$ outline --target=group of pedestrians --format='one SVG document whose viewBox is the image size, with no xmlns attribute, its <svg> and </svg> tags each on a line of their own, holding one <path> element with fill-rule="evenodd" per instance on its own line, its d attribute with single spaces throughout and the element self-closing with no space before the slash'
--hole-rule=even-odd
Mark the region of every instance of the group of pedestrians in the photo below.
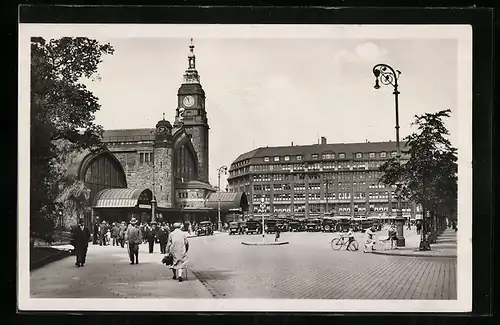
<svg viewBox="0 0 500 325">
<path fill-rule="evenodd" d="M 149 252 L 151 255 L 154 251 L 155 242 L 158 240 L 160 248 L 160 253 L 169 256 L 171 262 L 167 266 L 171 268 L 173 272 L 173 279 L 178 279 L 181 283 L 183 280 L 183 270 L 185 269 L 187 261 L 187 253 L 189 249 L 189 243 L 187 239 L 187 233 L 183 231 L 183 223 L 177 222 L 170 226 L 165 223 L 148 225 L 147 223 L 141 224 L 133 216 L 128 224 L 124 221 L 120 223 L 116 223 L 108 224 L 105 220 L 101 223 L 97 220 L 93 227 L 93 244 L 103 246 L 109 245 L 127 247 L 129 257 L 131 265 L 139 264 L 139 248 L 141 244 L 148 243 Z M 75 249 L 76 261 L 75 265 L 78 267 L 83 267 L 86 261 L 88 246 L 91 236 L 90 230 L 84 225 L 84 219 L 78 219 L 78 225 L 72 229 L 72 238 L 71 243 Z"/>
</svg>

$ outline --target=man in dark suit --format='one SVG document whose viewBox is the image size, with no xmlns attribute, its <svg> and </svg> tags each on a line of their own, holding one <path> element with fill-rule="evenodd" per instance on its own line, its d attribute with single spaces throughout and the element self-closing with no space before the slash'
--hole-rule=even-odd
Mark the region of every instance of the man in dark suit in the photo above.
<svg viewBox="0 0 500 325">
<path fill-rule="evenodd" d="M 93 244 L 96 245 L 99 243 L 99 217 L 96 217 L 96 221 L 94 222 L 93 229 Z"/>
<path fill-rule="evenodd" d="M 73 230 L 73 234 L 72 243 L 75 249 L 76 261 L 75 265 L 78 267 L 83 267 L 85 263 L 88 248 L 88 244 L 90 239 L 90 231 L 84 224 L 84 219 L 80 218 L 77 226 Z"/>
<path fill-rule="evenodd" d="M 157 233 L 157 238 L 159 239 L 160 249 L 161 254 L 166 254 L 166 246 L 169 234 L 165 226 L 163 225 L 161 225 L 161 226 Z"/>
</svg>

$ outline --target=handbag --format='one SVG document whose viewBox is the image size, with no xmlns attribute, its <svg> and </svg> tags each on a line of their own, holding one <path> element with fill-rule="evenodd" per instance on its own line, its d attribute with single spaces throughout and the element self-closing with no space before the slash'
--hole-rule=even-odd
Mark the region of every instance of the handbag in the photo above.
<svg viewBox="0 0 500 325">
<path fill-rule="evenodd" d="M 169 266 L 173 264 L 173 256 L 170 254 L 166 255 L 165 255 L 162 260 L 162 264 L 166 264 L 164 265 Z"/>
</svg>

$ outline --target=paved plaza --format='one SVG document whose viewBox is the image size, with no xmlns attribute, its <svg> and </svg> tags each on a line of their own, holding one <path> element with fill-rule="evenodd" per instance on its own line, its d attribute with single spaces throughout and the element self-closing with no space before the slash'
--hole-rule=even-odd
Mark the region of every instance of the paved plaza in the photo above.
<svg viewBox="0 0 500 325">
<path fill-rule="evenodd" d="M 160 263 L 162 256 L 157 245 L 153 254 L 147 253 L 147 245 L 141 245 L 140 265 L 129 265 L 126 248 L 90 245 L 86 266 L 82 268 L 75 267 L 73 257 L 63 259 L 31 272 L 31 298 L 228 298 L 345 299 L 457 299 L 456 258 L 394 256 L 365 253 L 361 250 L 353 252 L 343 250 L 335 252 L 328 243 L 336 234 L 328 233 L 282 233 L 282 240 L 289 241 L 289 245 L 275 246 L 244 246 L 241 241 L 261 240 L 259 235 L 229 235 L 224 233 L 212 236 L 190 238 L 188 279 L 181 283 L 172 279 L 172 272 Z M 364 240 L 364 234 L 355 233 L 360 245 Z M 416 234 L 408 233 L 409 239 Z"/>
</svg>

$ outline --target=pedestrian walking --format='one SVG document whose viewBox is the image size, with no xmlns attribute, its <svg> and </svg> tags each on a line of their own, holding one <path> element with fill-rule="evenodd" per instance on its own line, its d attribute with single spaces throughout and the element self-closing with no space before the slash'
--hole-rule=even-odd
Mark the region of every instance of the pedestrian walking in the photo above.
<svg viewBox="0 0 500 325">
<path fill-rule="evenodd" d="M 96 217 L 96 219 L 93 225 L 93 244 L 96 245 L 99 243 L 99 217 Z"/>
<path fill-rule="evenodd" d="M 157 237 L 159 241 L 160 249 L 161 254 L 166 254 L 166 247 L 169 235 L 165 226 L 163 224 L 159 229 L 157 233 Z"/>
<path fill-rule="evenodd" d="M 375 250 L 374 246 L 375 242 L 375 228 L 373 225 L 372 227 L 367 229 L 365 232 L 367 238 L 365 243 L 363 252 L 365 252 L 366 254 L 367 249 Z"/>
<path fill-rule="evenodd" d="M 107 229 L 105 221 L 102 221 L 100 225 L 99 226 L 99 245 L 102 246 L 106 246 L 106 237 Z"/>
<path fill-rule="evenodd" d="M 154 246 L 156 238 L 156 232 L 155 225 L 152 225 L 147 228 L 146 236 L 145 236 L 149 246 L 149 253 L 152 254 L 154 250 Z"/>
<path fill-rule="evenodd" d="M 132 265 L 135 264 L 139 264 L 138 258 L 139 252 L 139 246 L 142 242 L 142 233 L 140 229 L 137 224 L 137 220 L 133 217 L 130 221 L 130 225 L 126 232 L 125 239 L 128 245 L 129 257 Z"/>
<path fill-rule="evenodd" d="M 393 224 L 392 224 L 389 230 L 388 231 L 388 236 L 387 240 L 390 240 L 391 242 L 391 249 L 397 249 L 397 246 L 395 247 L 394 243 L 397 243 L 397 232 Z"/>
<path fill-rule="evenodd" d="M 275 237 L 275 242 L 277 242 L 279 240 L 280 236 L 280 231 L 278 227 L 276 228 Z"/>
<path fill-rule="evenodd" d="M 119 229 L 119 234 L 118 234 L 120 246 L 123 248 L 124 248 L 125 240 L 125 233 L 127 229 L 127 225 L 125 221 L 122 221 L 120 226 Z"/>
<path fill-rule="evenodd" d="M 88 244 L 90 239 L 90 231 L 84 224 L 84 219 L 80 218 L 77 226 L 73 228 L 72 235 L 72 245 L 74 246 L 76 258 L 76 263 L 74 264 L 78 267 L 83 267 L 86 261 L 86 257 L 88 248 Z"/>
<path fill-rule="evenodd" d="M 173 263 L 171 267 L 173 274 L 173 279 L 178 279 L 179 283 L 183 281 L 183 270 L 187 264 L 188 258 L 187 253 L 189 249 L 189 244 L 186 233 L 182 231 L 182 224 L 179 222 L 175 222 L 173 226 L 174 230 L 170 234 L 167 245 L 167 252 L 171 255 L 173 259 Z"/>
<path fill-rule="evenodd" d="M 420 219 L 418 221 L 417 219 L 416 226 L 417 233 L 419 236 L 422 230 L 422 223 Z"/>
<path fill-rule="evenodd" d="M 111 230 L 112 244 L 114 246 L 118 246 L 119 244 L 119 228 L 116 222 L 113 222 L 113 225 Z"/>
</svg>

